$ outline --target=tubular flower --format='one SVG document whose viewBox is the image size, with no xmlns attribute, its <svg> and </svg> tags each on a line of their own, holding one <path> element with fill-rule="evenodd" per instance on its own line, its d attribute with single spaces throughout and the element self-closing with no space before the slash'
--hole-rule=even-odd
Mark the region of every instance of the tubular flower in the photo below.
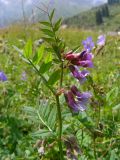
<svg viewBox="0 0 120 160">
<path fill-rule="evenodd" d="M 69 91 L 65 93 L 64 93 L 66 101 L 69 107 L 75 112 L 83 111 L 86 110 L 86 104 L 87 104 L 89 99 L 91 96 L 91 94 L 87 92 L 82 93 L 81 94 L 75 86 L 72 86 L 70 91 Z"/>
<path fill-rule="evenodd" d="M 94 42 L 92 41 L 92 37 L 88 37 L 87 39 L 82 41 L 82 43 L 84 47 L 84 49 L 88 52 L 90 52 L 94 47 Z"/>
<path fill-rule="evenodd" d="M 104 46 L 105 44 L 106 39 L 105 35 L 101 35 L 98 37 L 97 44 L 99 46 Z"/>
<path fill-rule="evenodd" d="M 85 104 L 87 104 L 90 98 L 92 97 L 91 93 L 87 92 L 82 92 L 84 93 L 79 92 L 79 91 L 76 86 L 72 86 L 71 89 L 72 93 L 77 97 L 78 101 L 80 101 L 84 103 Z"/>
<path fill-rule="evenodd" d="M 72 73 L 73 76 L 77 79 L 78 79 L 81 84 L 86 80 L 86 76 L 90 75 L 88 74 L 90 73 L 86 70 L 80 71 L 78 67 L 76 66 L 70 65 L 69 68 Z"/>
<path fill-rule="evenodd" d="M 70 52 L 65 55 L 65 59 L 70 61 L 73 65 L 85 67 L 89 67 L 89 68 L 93 67 L 93 61 L 92 63 L 93 54 L 91 53 L 89 53 L 85 51 L 81 52 L 83 53 L 74 53 Z"/>
<path fill-rule="evenodd" d="M 0 81 L 5 82 L 3 81 L 7 81 L 7 78 L 4 72 L 0 71 Z"/>
</svg>

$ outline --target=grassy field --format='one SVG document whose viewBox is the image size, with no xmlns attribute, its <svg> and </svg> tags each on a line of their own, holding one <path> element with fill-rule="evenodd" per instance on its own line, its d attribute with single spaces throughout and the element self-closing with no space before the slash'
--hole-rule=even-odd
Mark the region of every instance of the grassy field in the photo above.
<svg viewBox="0 0 120 160">
<path fill-rule="evenodd" d="M 58 149 L 55 142 L 52 148 L 49 144 L 53 143 L 50 137 L 49 139 L 43 135 L 35 133 L 35 132 L 44 127 L 38 123 L 40 121 L 32 111 L 26 109 L 25 106 L 31 107 L 38 110 L 38 105 L 40 101 L 46 101 L 49 97 L 54 106 L 54 101 L 50 92 L 44 86 L 41 80 L 30 66 L 23 61 L 13 46 L 23 49 L 24 45 L 29 38 L 34 42 L 42 37 L 42 35 L 39 26 L 31 26 L 26 29 L 21 26 L 15 25 L 0 31 L 0 70 L 5 72 L 9 81 L 3 82 L 0 81 L 0 160 L 37 160 L 41 159 L 46 160 L 58 160 Z M 65 133 L 69 136 L 74 135 L 77 140 L 79 148 L 79 152 L 76 151 L 74 146 L 71 152 L 78 155 L 78 160 L 120 160 L 120 85 L 120 36 L 108 36 L 106 42 L 106 44 L 99 54 L 94 53 L 94 68 L 90 69 L 91 75 L 85 85 L 81 86 L 81 90 L 90 90 L 93 95 L 89 106 L 86 112 L 88 120 L 84 124 L 84 114 L 80 113 L 80 115 L 70 117 L 71 113 L 69 109 L 66 105 L 63 96 L 61 96 L 62 110 L 64 112 L 63 117 L 63 123 L 66 128 Z M 79 45 L 87 36 L 92 36 L 95 43 L 99 34 L 99 33 L 92 31 L 87 31 L 70 28 L 70 29 L 61 30 L 60 33 L 61 37 L 65 40 L 68 51 Z M 38 144 L 41 139 L 47 141 L 44 155 L 40 156 L 38 152 Z M 74 79 L 64 75 L 64 86 L 76 83 Z M 86 125 L 86 123 L 94 124 L 96 131 L 91 135 L 90 129 L 91 125 Z M 66 155 L 66 148 L 64 143 L 64 155 Z M 49 71 L 48 72 L 48 76 L 54 69 Z M 68 73 L 68 70 L 64 74 Z M 81 44 L 80 51 L 82 48 Z"/>
</svg>

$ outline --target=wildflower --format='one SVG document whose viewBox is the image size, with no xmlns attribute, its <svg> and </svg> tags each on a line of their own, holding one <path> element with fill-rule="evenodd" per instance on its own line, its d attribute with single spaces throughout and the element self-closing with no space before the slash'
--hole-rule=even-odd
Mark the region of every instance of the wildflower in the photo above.
<svg viewBox="0 0 120 160">
<path fill-rule="evenodd" d="M 106 39 L 105 35 L 101 35 L 98 37 L 97 44 L 99 46 L 104 46 L 105 44 Z"/>
<path fill-rule="evenodd" d="M 22 71 L 21 80 L 26 81 L 27 79 L 26 72 L 24 71 L 23 73 Z"/>
<path fill-rule="evenodd" d="M 64 55 L 64 57 L 65 59 L 70 61 L 75 59 L 79 58 L 79 54 L 75 53 L 71 51 L 70 51 Z"/>
<path fill-rule="evenodd" d="M 81 103 L 87 104 L 89 100 L 92 96 L 91 93 L 87 92 L 82 92 L 84 93 L 79 92 L 79 91 L 76 86 L 72 86 L 71 89 L 72 93 L 77 97 L 78 101 L 83 102 Z"/>
<path fill-rule="evenodd" d="M 78 79 L 81 84 L 86 80 L 86 76 L 90 75 L 89 74 L 89 72 L 87 70 L 79 71 L 79 68 L 76 66 L 70 65 L 69 67 L 71 71 L 73 76 L 77 79 Z"/>
<path fill-rule="evenodd" d="M 2 82 L 7 81 L 7 78 L 4 72 L 0 71 L 0 81 L 4 81 Z"/>
<path fill-rule="evenodd" d="M 78 60 L 72 60 L 71 63 L 75 65 L 85 67 L 92 68 L 93 66 L 92 58 L 94 57 L 92 53 L 89 53 L 85 51 L 81 52 L 83 53 L 80 53 L 78 58 L 76 59 Z"/>
<path fill-rule="evenodd" d="M 83 111 L 86 110 L 86 104 L 87 104 L 89 99 L 91 96 L 91 94 L 87 92 L 82 93 L 78 91 L 78 89 L 74 86 L 72 86 L 70 91 L 64 93 L 66 101 L 69 107 L 75 112 Z"/>
<path fill-rule="evenodd" d="M 79 106 L 75 100 L 74 97 L 73 93 L 70 91 L 66 92 L 64 94 L 66 101 L 68 105 L 74 112 L 78 112 L 80 110 L 78 108 Z M 81 109 L 83 110 L 82 107 Z"/>
<path fill-rule="evenodd" d="M 71 61 L 69 62 L 73 64 L 73 65 L 85 67 L 89 67 L 89 68 L 93 67 L 92 58 L 93 58 L 93 54 L 91 53 L 86 52 L 88 51 L 84 51 L 81 53 L 76 53 L 68 52 L 67 55 L 66 53 L 64 57 L 65 59 Z"/>
<path fill-rule="evenodd" d="M 38 149 L 38 153 L 41 155 L 44 155 L 45 151 L 43 146 L 42 146 Z"/>
<path fill-rule="evenodd" d="M 87 39 L 82 41 L 82 43 L 84 47 L 84 49 L 88 52 L 90 52 L 94 47 L 94 42 L 92 41 L 92 37 L 88 37 Z"/>
</svg>

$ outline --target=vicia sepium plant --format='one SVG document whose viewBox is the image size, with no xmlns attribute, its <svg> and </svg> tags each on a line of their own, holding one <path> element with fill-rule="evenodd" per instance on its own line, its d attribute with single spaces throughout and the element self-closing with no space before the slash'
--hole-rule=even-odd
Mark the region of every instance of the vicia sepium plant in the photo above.
<svg viewBox="0 0 120 160">
<path fill-rule="evenodd" d="M 39 108 L 33 109 L 27 108 L 34 113 L 32 115 L 36 115 L 40 121 L 40 122 L 45 128 L 41 127 L 37 135 L 44 141 L 40 142 L 41 146 L 39 146 L 38 152 L 41 154 L 45 154 L 44 147 L 46 151 L 53 147 L 57 142 L 59 150 L 58 155 L 60 160 L 66 159 L 64 152 L 63 145 L 67 138 L 67 136 L 63 133 L 66 133 L 66 129 L 70 127 L 66 127 L 66 118 L 63 114 L 65 102 L 68 106 L 71 112 L 77 114 L 82 112 L 86 110 L 88 102 L 92 95 L 90 92 L 83 92 L 78 90 L 79 86 L 83 84 L 87 79 L 90 73 L 87 69 L 93 67 L 93 63 L 92 60 L 94 56 L 91 52 L 94 47 L 94 44 L 91 37 L 87 38 L 83 43 L 83 51 L 79 53 L 75 53 L 79 48 L 79 46 L 76 50 L 72 50 L 67 53 L 65 44 L 62 40 L 58 35 L 62 20 L 60 19 L 54 23 L 54 15 L 55 9 L 50 14 L 45 11 L 48 17 L 48 21 L 44 21 L 40 22 L 41 24 L 41 31 L 44 33 L 42 37 L 45 43 L 41 44 L 40 48 L 34 49 L 31 40 L 28 41 L 25 46 L 23 51 L 16 48 L 20 53 L 22 57 L 34 70 L 41 79 L 43 83 L 49 91 L 44 93 L 49 95 L 42 99 L 44 100 L 40 100 Z M 72 85 L 65 82 L 68 77 L 68 72 L 71 73 L 70 77 L 71 79 L 71 74 L 76 80 L 76 85 Z M 51 137 L 53 142 L 49 144 L 45 140 Z M 72 153 L 68 155 L 69 159 Z M 65 101 L 64 101 L 62 97 L 65 97 Z M 90 130 L 89 126 L 85 126 Z M 68 153 L 69 147 L 66 152 Z"/>
</svg>

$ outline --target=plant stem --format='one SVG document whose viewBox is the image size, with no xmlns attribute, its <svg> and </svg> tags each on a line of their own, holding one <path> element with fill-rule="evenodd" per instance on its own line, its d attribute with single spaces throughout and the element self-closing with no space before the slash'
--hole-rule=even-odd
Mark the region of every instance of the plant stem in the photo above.
<svg viewBox="0 0 120 160">
<path fill-rule="evenodd" d="M 62 59 L 61 62 L 61 72 L 60 85 L 60 89 L 62 87 L 63 77 L 63 71 L 64 67 Z"/>
<path fill-rule="evenodd" d="M 63 153 L 62 142 L 61 138 L 62 134 L 62 122 L 61 109 L 59 99 L 59 95 L 56 95 L 57 108 L 58 120 L 59 130 L 58 143 L 60 154 L 60 160 L 63 160 L 64 158 Z M 58 52 L 57 50 L 56 53 L 58 57 L 61 62 L 61 72 L 60 85 L 60 89 L 62 87 L 63 77 L 63 69 L 64 65 L 63 67 L 63 62 L 61 58 L 61 55 L 58 48 Z M 49 13 L 48 16 L 51 26 L 52 30 L 54 34 L 55 42 L 57 47 L 59 48 L 57 43 L 58 43 L 57 40 L 56 33 L 55 33 L 53 24 L 50 18 L 50 17 Z"/>
<path fill-rule="evenodd" d="M 56 95 L 57 109 L 58 115 L 58 119 L 59 131 L 58 142 L 60 154 L 60 160 L 63 160 L 64 159 L 63 155 L 62 142 L 61 138 L 62 134 L 62 121 L 61 110 L 60 106 L 59 97 L 60 96 Z"/>
<path fill-rule="evenodd" d="M 97 159 L 96 152 L 96 141 L 95 134 L 93 138 L 94 144 L 94 154 L 95 160 Z"/>
<path fill-rule="evenodd" d="M 98 115 L 99 113 L 98 118 L 98 123 L 97 128 L 99 126 L 101 114 L 101 106 L 99 104 L 99 109 L 98 107 L 99 110 L 99 112 Z"/>
</svg>

